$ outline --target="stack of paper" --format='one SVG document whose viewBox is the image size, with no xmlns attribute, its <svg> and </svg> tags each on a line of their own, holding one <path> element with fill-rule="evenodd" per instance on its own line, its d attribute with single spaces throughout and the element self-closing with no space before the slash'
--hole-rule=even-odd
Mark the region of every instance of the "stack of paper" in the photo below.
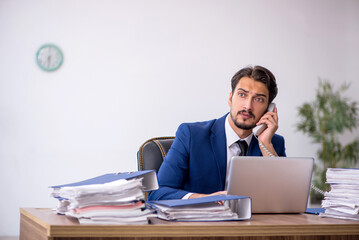
<svg viewBox="0 0 359 240">
<path fill-rule="evenodd" d="M 159 218 L 174 221 L 217 221 L 240 220 L 251 219 L 251 199 L 247 197 L 227 195 L 218 195 L 209 197 L 180 200 L 162 200 L 149 202 L 149 205 L 157 211 Z"/>
<path fill-rule="evenodd" d="M 91 224 L 147 224 L 149 216 L 156 216 L 151 209 L 146 209 L 144 201 L 144 186 L 142 176 L 151 173 L 157 184 L 155 172 L 149 171 L 142 172 L 116 174 L 106 174 L 98 177 L 75 183 L 56 186 L 52 186 L 53 189 L 52 196 L 60 200 L 60 204 L 56 210 L 58 213 L 77 218 L 80 223 Z"/>
<path fill-rule="evenodd" d="M 321 213 L 320 216 L 325 217 L 329 217 L 355 220 L 359 220 L 359 169 L 328 168 L 326 173 L 327 183 L 330 184 L 331 190 L 325 193 L 324 199 L 322 202 L 322 206 L 325 210 L 325 213 Z"/>
</svg>

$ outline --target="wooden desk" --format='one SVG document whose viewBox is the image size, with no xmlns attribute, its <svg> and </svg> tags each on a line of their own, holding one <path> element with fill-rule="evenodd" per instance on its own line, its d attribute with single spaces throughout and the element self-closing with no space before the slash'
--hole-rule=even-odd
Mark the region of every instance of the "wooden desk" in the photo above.
<svg viewBox="0 0 359 240">
<path fill-rule="evenodd" d="M 263 240 L 268 239 L 291 239 L 295 240 L 310 239 L 328 239 L 332 240 L 337 239 L 359 239 L 359 222 L 354 221 L 326 218 L 320 218 L 319 216 L 307 214 L 271 214 L 253 215 L 252 220 L 229 222 L 194 222 L 190 223 L 178 222 L 169 222 L 153 218 L 151 224 L 145 225 L 80 225 L 77 220 L 55 214 L 49 209 L 30 208 L 20 209 L 20 240 L 42 240 L 49 239 L 53 240 L 64 239 L 82 240 L 89 239 L 93 239 L 112 240 L 117 239 L 128 240 L 132 239 L 139 240 L 151 239 L 152 240 L 159 239 L 163 240 L 170 239 L 182 240 L 187 239 L 195 240 L 204 239 L 219 239 L 223 240 L 242 239 L 259 239 Z"/>
</svg>

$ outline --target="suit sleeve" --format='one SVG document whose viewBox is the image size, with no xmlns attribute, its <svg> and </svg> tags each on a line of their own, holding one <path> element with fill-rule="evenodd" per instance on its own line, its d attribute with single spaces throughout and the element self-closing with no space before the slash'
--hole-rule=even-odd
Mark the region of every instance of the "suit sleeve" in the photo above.
<svg viewBox="0 0 359 240">
<path fill-rule="evenodd" d="M 180 199 L 189 192 L 183 189 L 185 184 L 186 179 L 188 178 L 189 156 L 189 148 L 191 139 L 189 126 L 186 124 L 181 124 L 178 129 L 176 133 L 176 137 L 171 147 L 160 168 L 158 173 L 159 189 L 151 192 L 149 196 L 149 200 L 176 199 Z"/>
<path fill-rule="evenodd" d="M 285 141 L 283 136 L 278 135 L 277 134 L 275 139 L 273 139 L 273 144 L 276 151 L 277 155 L 282 157 L 286 157 Z"/>
</svg>

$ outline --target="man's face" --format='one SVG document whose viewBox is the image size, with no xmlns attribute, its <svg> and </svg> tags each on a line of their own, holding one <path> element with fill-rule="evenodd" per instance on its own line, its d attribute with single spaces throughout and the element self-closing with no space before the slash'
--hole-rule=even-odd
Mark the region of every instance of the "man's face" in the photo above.
<svg viewBox="0 0 359 240">
<path fill-rule="evenodd" d="M 230 115 L 231 119 L 236 127 L 240 129 L 248 130 L 254 128 L 264 113 L 265 113 L 269 103 L 269 92 L 266 86 L 262 83 L 251 78 L 247 77 L 241 78 L 233 92 L 231 92 L 228 103 L 230 107 Z"/>
</svg>

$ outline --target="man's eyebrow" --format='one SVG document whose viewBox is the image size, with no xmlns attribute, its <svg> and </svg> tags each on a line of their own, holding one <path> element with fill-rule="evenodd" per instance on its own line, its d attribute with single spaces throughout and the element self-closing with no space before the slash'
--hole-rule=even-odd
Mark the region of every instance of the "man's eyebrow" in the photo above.
<svg viewBox="0 0 359 240">
<path fill-rule="evenodd" d="M 242 88 L 238 88 L 237 90 L 243 91 L 247 93 L 249 92 L 249 91 Z"/>
<path fill-rule="evenodd" d="M 268 97 L 264 94 L 256 93 L 255 95 L 257 96 L 261 96 L 266 98 Z"/>
<path fill-rule="evenodd" d="M 264 94 L 260 93 L 257 93 L 254 95 L 263 97 L 267 98 L 268 97 Z M 246 93 L 249 93 L 249 91 L 242 88 L 239 88 L 236 90 L 241 91 L 242 91 Z"/>
</svg>

